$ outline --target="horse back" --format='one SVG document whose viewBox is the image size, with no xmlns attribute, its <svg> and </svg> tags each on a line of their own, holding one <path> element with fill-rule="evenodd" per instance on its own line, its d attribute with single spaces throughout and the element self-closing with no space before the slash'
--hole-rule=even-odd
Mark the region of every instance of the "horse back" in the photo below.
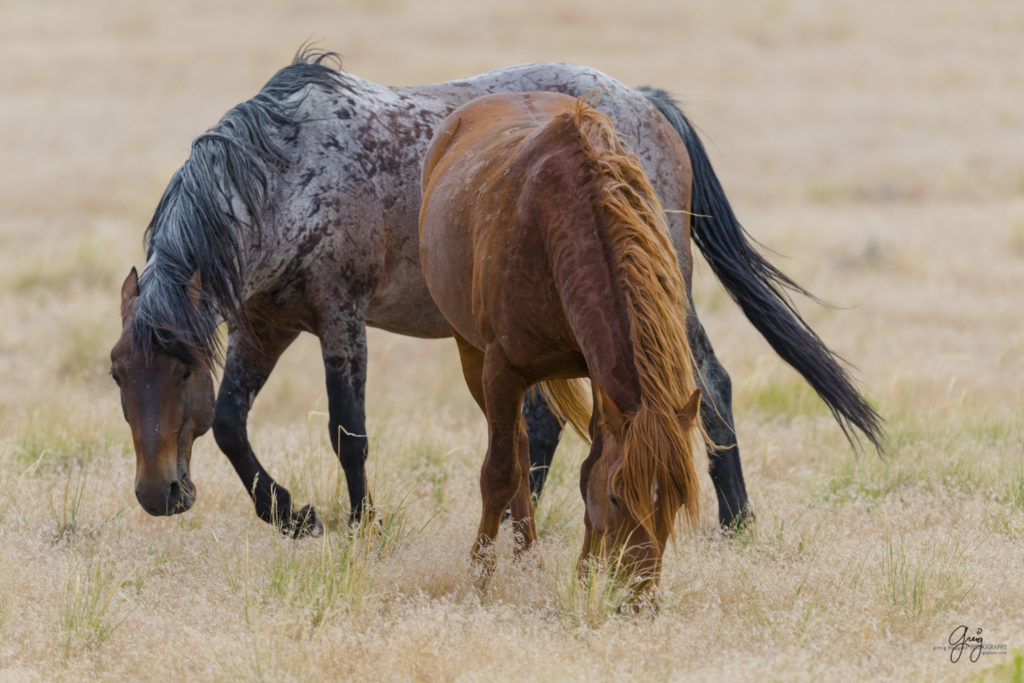
<svg viewBox="0 0 1024 683">
<path fill-rule="evenodd" d="M 581 226 L 593 226 L 593 207 L 585 192 L 581 192 L 583 167 L 580 134 L 573 120 L 577 99 L 551 92 L 485 96 L 456 110 L 440 127 L 428 150 L 424 167 L 420 235 L 421 260 L 430 293 L 455 332 L 479 348 L 498 340 L 509 360 L 540 375 L 586 373 L 586 364 L 576 340 L 572 317 L 580 308 L 564 306 L 565 300 L 596 299 L 595 293 L 577 290 L 613 288 L 598 239 L 579 239 Z"/>
</svg>

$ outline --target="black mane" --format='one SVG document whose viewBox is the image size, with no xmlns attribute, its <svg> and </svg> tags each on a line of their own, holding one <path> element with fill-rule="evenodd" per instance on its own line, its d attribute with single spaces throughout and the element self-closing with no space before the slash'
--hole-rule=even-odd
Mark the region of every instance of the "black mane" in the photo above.
<svg viewBox="0 0 1024 683">
<path fill-rule="evenodd" d="M 291 64 L 274 75 L 255 97 L 232 108 L 216 126 L 194 139 L 190 157 L 171 179 L 144 234 L 148 262 L 140 286 L 140 305 L 132 329 L 132 344 L 147 354 L 158 348 L 187 362 L 211 365 L 220 358 L 221 348 L 215 328 L 220 319 L 239 329 L 250 329 L 242 293 L 244 268 L 243 231 L 249 229 L 258 241 L 272 181 L 288 162 L 278 141 L 280 131 L 302 123 L 295 117 L 302 99 L 292 97 L 311 85 L 335 90 L 346 83 L 338 70 L 327 64 L 339 64 L 337 54 L 302 48 Z M 201 299 L 198 308 L 189 300 L 190 280 L 197 271 L 201 281 Z"/>
</svg>

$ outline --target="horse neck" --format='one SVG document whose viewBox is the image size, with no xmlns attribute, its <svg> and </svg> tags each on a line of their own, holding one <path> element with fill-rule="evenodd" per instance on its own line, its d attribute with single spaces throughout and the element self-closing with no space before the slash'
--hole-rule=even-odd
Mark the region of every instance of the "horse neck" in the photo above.
<svg viewBox="0 0 1024 683">
<path fill-rule="evenodd" d="M 661 403 L 664 410 L 678 410 L 687 401 L 695 386 L 692 357 L 685 331 L 687 304 L 684 284 L 675 252 L 669 239 L 663 212 L 653 189 L 637 159 L 624 151 L 610 127 L 610 121 L 593 112 L 589 121 L 584 111 L 583 130 L 588 139 L 595 141 L 591 149 L 597 168 L 590 197 L 603 228 L 600 232 L 606 246 L 605 250 L 622 295 L 629 324 L 630 344 L 644 400 Z"/>
<path fill-rule="evenodd" d="M 558 196 L 577 198 L 572 217 L 551 234 L 551 250 L 564 307 L 593 379 L 601 385 L 623 413 L 635 412 L 642 401 L 655 401 L 667 411 L 670 404 L 678 411 L 695 388 L 691 354 L 685 332 L 686 299 L 684 285 L 659 202 L 637 159 L 623 150 L 607 118 L 587 108 L 577 114 L 578 135 L 584 163 L 567 172 L 566 188 Z M 565 216 L 565 205 L 558 206 L 559 215 Z"/>
<path fill-rule="evenodd" d="M 671 536 L 676 510 L 683 505 L 691 524 L 699 518 L 698 480 L 694 463 L 693 446 L 678 414 L 696 389 L 692 357 L 685 328 L 687 310 L 684 284 L 658 199 L 637 159 L 623 150 L 606 116 L 581 111 L 581 129 L 584 140 L 590 143 L 588 153 L 595 169 L 588 192 L 607 260 L 625 312 L 632 363 L 640 394 L 639 408 L 616 406 L 627 415 L 624 458 L 614 475 L 633 516 L 651 531 L 659 529 Z M 653 481 L 657 483 L 657 503 L 651 493 Z"/>
<path fill-rule="evenodd" d="M 576 197 L 578 201 L 570 208 L 563 204 L 556 209 L 562 216 L 571 215 L 568 220 L 559 221 L 555 216 L 547 223 L 553 228 L 549 236 L 549 250 L 554 278 L 565 317 L 586 363 L 591 380 L 600 385 L 622 411 L 631 412 L 638 408 L 641 398 L 641 387 L 631 347 L 632 338 L 626 298 L 617 283 L 618 276 L 613 264 L 608 261 L 605 247 L 600 238 L 601 228 L 594 223 L 594 213 L 588 201 L 583 200 L 578 193 L 566 188 L 565 192 L 556 192 L 559 197 Z"/>
<path fill-rule="evenodd" d="M 259 253 L 267 238 L 266 231 L 273 221 L 266 213 L 266 202 L 256 201 L 254 197 L 270 197 L 275 183 L 273 166 L 266 166 L 259 195 L 245 195 L 237 189 L 243 180 L 227 176 L 225 168 L 209 161 L 210 156 L 196 156 L 196 151 L 175 175 L 160 201 L 148 231 L 149 258 L 140 278 L 140 326 L 160 330 L 159 334 L 175 336 L 192 348 L 200 349 L 206 361 L 212 361 L 219 353 L 216 327 L 226 320 L 243 329 L 249 327 L 244 305 L 252 264 L 260 262 Z M 202 296 L 200 306 L 193 305 L 186 296 L 196 273 Z"/>
<path fill-rule="evenodd" d="M 660 263 L 627 232 L 637 228 L 631 219 L 629 226 L 619 225 L 625 217 L 592 192 L 593 199 L 578 202 L 574 219 L 552 233 L 553 263 L 565 314 L 586 361 L 592 382 L 597 383 L 626 417 L 624 456 L 615 474 L 615 488 L 632 515 L 660 542 L 672 533 L 676 510 L 683 506 L 692 524 L 698 518 L 699 483 L 694 464 L 692 445 L 676 414 L 695 388 L 690 351 L 685 339 L 683 297 L 658 291 L 662 282 L 638 282 L 636 274 L 651 271 L 660 274 Z M 659 493 L 656 500 L 650 493 L 655 482 Z"/>
</svg>

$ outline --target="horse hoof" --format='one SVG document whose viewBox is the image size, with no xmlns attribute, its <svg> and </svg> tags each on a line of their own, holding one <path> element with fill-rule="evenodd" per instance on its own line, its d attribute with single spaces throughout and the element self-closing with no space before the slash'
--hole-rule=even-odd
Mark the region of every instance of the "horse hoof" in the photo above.
<svg viewBox="0 0 1024 683">
<path fill-rule="evenodd" d="M 306 505 L 293 513 L 290 521 L 286 526 L 282 527 L 282 532 L 291 536 L 296 539 L 303 537 L 319 537 L 323 535 L 324 529 L 323 523 L 320 516 L 312 505 Z"/>
<path fill-rule="evenodd" d="M 382 521 L 376 518 L 375 509 L 370 505 L 364 505 L 364 506 L 353 508 L 350 512 L 348 523 L 350 527 L 355 527 L 364 522 L 370 522 L 375 521 L 380 525 Z"/>
<path fill-rule="evenodd" d="M 656 617 L 660 612 L 660 602 L 654 596 L 635 596 L 619 604 L 616 608 L 615 613 L 620 616 L 629 617 L 633 617 L 646 616 L 652 619 Z"/>
<path fill-rule="evenodd" d="M 746 506 L 740 513 L 728 519 L 720 519 L 721 529 L 725 536 L 730 537 L 737 535 L 740 532 L 752 528 L 755 524 L 756 518 L 752 509 L 750 506 Z"/>
<path fill-rule="evenodd" d="M 473 547 L 470 554 L 471 570 L 476 588 L 481 591 L 486 591 L 490 579 L 493 575 L 495 571 L 497 563 L 496 552 L 492 542 L 488 540 L 485 542 L 477 542 Z"/>
<path fill-rule="evenodd" d="M 523 547 L 516 547 L 513 551 L 513 562 L 519 566 L 524 567 L 530 567 L 538 569 L 544 569 L 545 565 L 540 549 L 535 544 Z"/>
</svg>

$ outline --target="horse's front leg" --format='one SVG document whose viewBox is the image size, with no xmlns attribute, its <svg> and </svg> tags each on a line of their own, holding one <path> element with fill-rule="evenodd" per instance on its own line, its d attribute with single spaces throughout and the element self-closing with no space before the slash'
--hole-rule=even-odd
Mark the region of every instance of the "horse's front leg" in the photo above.
<svg viewBox="0 0 1024 683">
<path fill-rule="evenodd" d="M 493 569 L 493 553 L 491 546 L 496 537 L 504 510 L 515 497 L 512 511 L 515 528 L 518 533 L 517 551 L 526 550 L 536 539 L 533 508 L 529 494 L 528 471 L 524 471 L 528 457 L 527 445 L 520 441 L 526 436 L 520 412 L 523 396 L 530 383 L 511 366 L 498 344 L 491 344 L 484 353 L 481 380 L 489 437 L 488 449 L 481 471 L 482 515 L 472 556 L 483 561 L 485 572 Z"/>
<path fill-rule="evenodd" d="M 488 449 L 481 470 L 480 488 L 483 508 L 476 539 L 471 552 L 472 561 L 480 570 L 483 583 L 492 574 L 495 564 L 493 547 L 504 511 L 513 497 L 513 516 L 520 549 L 527 547 L 536 539 L 532 504 L 529 494 L 528 471 L 523 470 L 529 457 L 526 444 L 520 441 L 526 437 L 520 411 L 523 395 L 529 384 L 509 366 L 500 349 L 494 344 L 485 352 L 477 349 L 453 331 L 459 349 L 464 377 L 472 395 L 488 420 Z"/>
<path fill-rule="evenodd" d="M 372 501 L 367 484 L 365 465 L 368 449 L 365 409 L 365 392 L 367 361 L 365 317 L 360 313 L 352 312 L 336 318 L 329 327 L 321 332 L 321 344 L 328 396 L 330 440 L 346 478 L 350 501 L 349 523 L 354 524 L 364 519 L 371 519 L 373 514 Z"/>
<path fill-rule="evenodd" d="M 254 326 L 255 342 L 243 342 L 234 332 L 230 333 L 223 377 L 217 399 L 213 429 L 216 442 L 229 459 L 252 499 L 259 518 L 278 527 L 284 532 L 297 537 L 301 535 L 320 535 L 323 529 L 322 522 L 314 508 L 308 505 L 293 511 L 291 493 L 275 481 L 260 463 L 253 450 L 247 436 L 247 418 L 254 399 L 265 383 L 280 356 L 296 337 L 296 332 L 279 330 L 256 322 Z"/>
<path fill-rule="evenodd" d="M 598 427 L 599 414 L 596 409 L 591 416 L 590 431 L 592 442 L 590 453 L 581 466 L 579 483 L 579 487 L 584 506 L 584 536 L 582 548 L 577 564 L 577 577 L 583 581 L 591 570 L 591 557 L 600 550 L 595 545 L 596 537 L 587 504 L 589 477 L 594 466 L 600 458 L 602 449 L 602 435 Z M 598 401 L 595 396 L 594 405 L 598 405 Z"/>
<path fill-rule="evenodd" d="M 538 539 L 535 520 L 535 512 L 530 485 L 530 474 L 531 470 L 529 445 L 524 419 L 520 416 L 516 422 L 515 431 L 515 456 L 518 462 L 519 484 L 510 504 L 516 554 L 518 555 L 529 548 Z"/>
</svg>

